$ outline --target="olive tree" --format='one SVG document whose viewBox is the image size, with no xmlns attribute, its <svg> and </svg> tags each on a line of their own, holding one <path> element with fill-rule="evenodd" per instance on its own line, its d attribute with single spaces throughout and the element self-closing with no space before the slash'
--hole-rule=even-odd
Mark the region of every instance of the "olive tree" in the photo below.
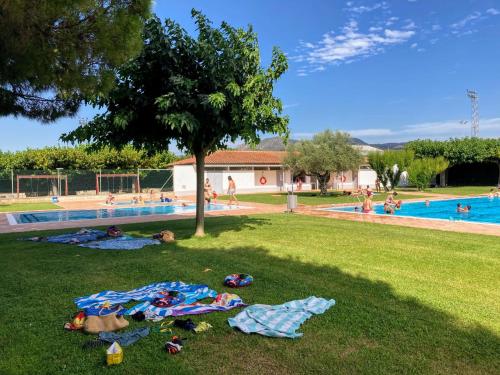
<svg viewBox="0 0 500 375">
<path fill-rule="evenodd" d="M 321 196 L 327 194 L 327 183 L 329 182 L 331 174 L 351 170 L 358 169 L 361 162 L 361 156 L 358 150 L 352 147 L 349 134 L 340 132 L 333 132 L 329 130 L 317 134 L 310 140 L 301 141 L 289 146 L 287 156 L 285 160 L 285 165 L 293 171 L 302 171 L 306 174 L 315 177 L 318 181 Z"/>
</svg>

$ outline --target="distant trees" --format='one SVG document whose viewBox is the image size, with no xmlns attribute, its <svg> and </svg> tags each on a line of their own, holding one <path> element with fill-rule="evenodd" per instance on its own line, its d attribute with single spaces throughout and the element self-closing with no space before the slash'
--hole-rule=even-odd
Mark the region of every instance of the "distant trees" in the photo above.
<svg viewBox="0 0 500 375">
<path fill-rule="evenodd" d="M 327 184 L 332 173 L 357 169 L 361 162 L 361 155 L 350 143 L 350 135 L 346 133 L 327 131 L 314 135 L 312 140 L 298 142 L 288 147 L 288 153 L 285 161 L 285 165 L 296 173 L 302 171 L 306 174 L 317 178 L 321 195 L 327 195 Z"/>
<path fill-rule="evenodd" d="M 114 83 L 115 69 L 139 52 L 142 46 L 141 33 L 145 19 L 149 16 L 151 0 L 66 0 L 62 1 L 48 0 L 2 0 L 0 4 L 0 116 L 20 115 L 46 122 L 54 121 L 57 117 L 72 115 L 77 111 L 81 101 L 90 99 L 107 93 Z"/>
<path fill-rule="evenodd" d="M 108 147 L 95 151 L 91 150 L 84 146 L 72 147 L 48 147 L 40 149 L 31 149 L 15 152 L 0 152 L 0 171 L 7 170 L 41 170 L 52 171 L 57 168 L 90 170 L 109 169 L 117 169 L 129 170 L 137 168 L 165 168 L 167 165 L 176 160 L 176 156 L 170 152 L 166 151 L 149 155 L 143 150 L 137 150 L 129 146 L 119 150 Z"/>
<path fill-rule="evenodd" d="M 368 162 L 370 166 L 376 173 L 379 180 L 384 188 L 385 191 L 389 191 L 389 184 L 393 189 L 399 185 L 402 173 L 403 173 L 414 159 L 414 151 L 408 150 L 397 151 L 391 150 L 382 153 L 380 152 L 372 152 L 368 154 Z"/>
<path fill-rule="evenodd" d="M 449 162 L 441 156 L 434 158 L 426 158 L 416 159 L 411 162 L 407 168 L 408 178 L 411 184 L 421 191 L 430 186 L 433 178 L 448 168 Z"/>
<path fill-rule="evenodd" d="M 417 158 L 435 157 L 440 156 L 448 160 L 451 166 L 462 164 L 475 163 L 480 163 L 488 161 L 497 164 L 499 172 L 498 182 L 500 185 L 500 138 L 494 139 L 470 138 L 457 139 L 445 141 L 419 140 L 410 142 L 404 147 L 414 152 Z"/>
</svg>

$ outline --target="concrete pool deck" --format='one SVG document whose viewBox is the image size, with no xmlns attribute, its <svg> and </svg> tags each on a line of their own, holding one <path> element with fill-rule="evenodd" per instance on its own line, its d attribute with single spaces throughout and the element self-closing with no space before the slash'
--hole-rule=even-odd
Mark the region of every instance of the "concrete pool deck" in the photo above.
<svg viewBox="0 0 500 375">
<path fill-rule="evenodd" d="M 418 228 L 500 236 L 500 225 L 463 222 L 455 222 L 444 220 L 437 220 L 396 216 L 354 213 L 338 211 L 331 211 L 319 210 L 325 208 L 348 206 L 352 207 L 353 203 L 344 203 L 342 204 L 314 206 L 299 205 L 295 212 L 299 214 L 336 219 L 362 222 L 403 226 Z M 0 233 L 11 233 L 32 231 L 51 230 L 100 226 L 118 225 L 148 222 L 193 219 L 194 212 L 182 214 L 154 215 L 101 219 L 23 224 L 9 225 L 6 213 L 0 214 Z M 239 208 L 218 211 L 206 212 L 206 217 L 221 216 L 236 216 L 271 213 L 283 213 L 287 205 L 278 205 L 249 202 L 240 202 Z M 102 199 L 98 201 L 64 201 L 57 204 L 64 210 L 101 209 L 109 207 L 102 205 Z M 425 199 L 436 200 L 462 198 L 458 196 L 434 194 L 426 198 L 405 199 L 405 202 L 420 201 Z M 224 200 L 217 203 L 226 203 Z"/>
</svg>

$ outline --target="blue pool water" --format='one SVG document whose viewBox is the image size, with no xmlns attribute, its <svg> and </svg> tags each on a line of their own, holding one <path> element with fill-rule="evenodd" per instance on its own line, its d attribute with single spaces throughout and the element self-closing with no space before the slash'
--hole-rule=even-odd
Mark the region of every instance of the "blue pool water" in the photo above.
<svg viewBox="0 0 500 375">
<path fill-rule="evenodd" d="M 120 208 L 115 208 L 91 210 L 77 210 L 29 212 L 10 214 L 12 220 L 8 220 L 13 224 L 20 224 L 44 222 L 56 222 L 80 220 L 131 217 L 154 215 L 167 215 L 187 213 L 191 213 L 195 212 L 195 205 L 184 206 L 163 205 Z M 226 210 L 230 208 L 229 206 L 212 204 L 205 207 L 205 211 L 217 211 Z"/>
<path fill-rule="evenodd" d="M 424 201 L 404 203 L 400 210 L 396 210 L 394 216 L 412 217 L 434 219 L 441 219 L 453 221 L 458 221 L 497 224 L 500 225 L 500 198 L 476 197 L 478 198 L 468 198 L 434 201 L 430 201 L 430 205 L 427 207 Z M 337 211 L 356 212 L 353 205 L 346 207 L 335 207 L 324 209 L 330 211 Z M 471 211 L 466 213 L 459 213 L 455 210 L 458 202 L 464 206 L 471 205 Z M 383 204 L 378 204 L 374 206 L 375 214 L 386 215 L 383 210 Z"/>
</svg>

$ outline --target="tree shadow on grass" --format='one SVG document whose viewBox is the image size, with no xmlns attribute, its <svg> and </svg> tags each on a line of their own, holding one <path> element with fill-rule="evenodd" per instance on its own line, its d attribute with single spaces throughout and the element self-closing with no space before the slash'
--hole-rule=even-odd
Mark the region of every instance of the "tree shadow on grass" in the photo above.
<svg viewBox="0 0 500 375">
<path fill-rule="evenodd" d="M 246 230 L 255 230 L 262 226 L 271 224 L 271 220 L 261 217 L 243 215 L 241 216 L 230 216 L 210 217 L 206 222 L 206 235 L 213 237 L 217 237 L 223 233 L 232 232 L 238 232 Z M 184 219 L 186 220 L 165 221 L 119 225 L 126 231 L 130 229 L 134 232 L 138 233 L 143 236 L 148 236 L 155 232 L 168 229 L 175 230 L 176 238 L 183 239 L 193 236 L 195 228 L 195 223 L 194 219 Z"/>
<path fill-rule="evenodd" d="M 289 258 L 284 259 L 271 256 L 266 249 L 241 247 L 224 250 L 218 249 L 194 250 L 176 246 L 172 251 L 180 264 L 189 263 L 191 268 L 200 270 L 207 264 L 213 264 L 216 272 L 202 274 L 187 272 L 183 278 L 220 286 L 221 276 L 238 270 L 251 273 L 256 281 L 252 287 L 238 290 L 238 294 L 248 303 L 280 304 L 290 300 L 305 298 L 312 295 L 335 299 L 338 303 L 322 316 L 316 317 L 305 323 L 300 329 L 305 335 L 299 340 L 268 339 L 254 335 L 249 336 L 229 329 L 226 323 L 218 328 L 228 333 L 214 342 L 220 349 L 210 351 L 214 365 L 213 371 L 219 373 L 239 373 L 243 372 L 260 373 L 418 373 L 437 374 L 441 373 L 466 374 L 497 373 L 500 363 L 500 338 L 482 325 L 467 326 L 451 315 L 429 307 L 413 298 L 398 296 L 389 284 L 343 273 L 338 267 L 319 266 L 302 262 Z M 190 358 L 188 362 L 200 371 L 207 368 L 207 363 Z M 228 368 L 220 367 L 221 363 L 230 364 Z M 209 347 L 213 342 L 205 342 Z"/>
</svg>

